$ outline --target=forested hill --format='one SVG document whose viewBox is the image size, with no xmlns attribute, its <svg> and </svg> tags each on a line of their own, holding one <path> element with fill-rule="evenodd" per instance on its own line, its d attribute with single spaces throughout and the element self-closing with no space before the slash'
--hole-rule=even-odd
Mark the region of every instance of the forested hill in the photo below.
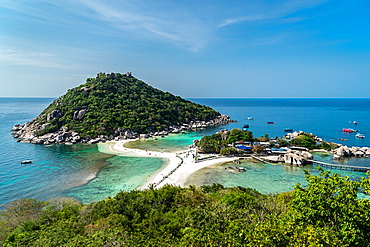
<svg viewBox="0 0 370 247">
<path fill-rule="evenodd" d="M 141 133 L 147 133 L 151 131 L 158 131 L 163 130 L 170 126 L 185 124 L 198 121 L 207 121 L 215 118 L 221 114 L 207 106 L 201 105 L 155 88 L 134 77 L 129 72 L 125 74 L 115 73 L 106 74 L 101 72 L 94 78 L 88 78 L 85 83 L 75 88 L 69 89 L 66 94 L 58 98 L 45 109 L 36 119 L 33 123 L 27 124 L 32 127 L 36 136 L 40 136 L 57 131 L 62 127 L 68 128 L 69 131 L 77 132 L 82 138 L 87 137 L 93 138 L 103 135 L 108 136 L 119 130 L 125 129 Z"/>
</svg>

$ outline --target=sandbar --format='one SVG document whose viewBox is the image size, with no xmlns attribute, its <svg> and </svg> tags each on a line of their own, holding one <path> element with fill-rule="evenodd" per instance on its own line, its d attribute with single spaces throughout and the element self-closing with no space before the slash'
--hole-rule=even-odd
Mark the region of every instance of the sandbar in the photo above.
<svg viewBox="0 0 370 247">
<path fill-rule="evenodd" d="M 232 161 L 239 158 L 233 157 L 216 157 L 212 159 L 195 162 L 194 157 L 196 154 L 196 149 L 192 148 L 179 152 L 162 152 L 145 150 L 135 149 L 124 147 L 124 144 L 130 141 L 134 141 L 134 139 L 130 140 L 111 142 L 109 148 L 111 152 L 117 154 L 130 155 L 142 157 L 164 158 L 169 160 L 166 165 L 158 171 L 153 174 L 141 185 L 136 189 L 146 189 L 152 186 L 159 188 L 167 184 L 175 186 L 183 187 L 190 176 L 195 172 L 205 167 L 220 163 Z"/>
</svg>

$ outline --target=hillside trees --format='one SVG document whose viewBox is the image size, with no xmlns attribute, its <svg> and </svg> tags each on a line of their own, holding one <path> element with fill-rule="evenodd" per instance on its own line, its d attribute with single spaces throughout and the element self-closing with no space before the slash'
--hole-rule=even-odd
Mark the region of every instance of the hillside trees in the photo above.
<svg viewBox="0 0 370 247">
<path fill-rule="evenodd" d="M 150 129 L 161 130 L 171 125 L 181 124 L 199 120 L 210 120 L 221 114 L 209 107 L 191 102 L 168 92 L 164 92 L 149 85 L 135 78 L 116 73 L 114 78 L 109 77 L 105 74 L 101 74 L 95 78 L 87 78 L 86 83 L 74 88 L 68 90 L 66 94 L 57 99 L 44 110 L 37 118 L 40 124 L 50 124 L 41 131 L 35 134 L 40 135 L 58 130 L 60 127 L 65 126 L 72 130 L 80 133 L 82 137 L 89 136 L 92 138 L 102 135 L 108 135 L 113 133 L 117 128 L 121 128 L 135 131 L 143 133 L 149 132 Z M 60 112 L 62 116 L 48 121 L 48 116 L 54 111 Z M 81 113 L 81 118 L 76 118 L 79 112 Z M 82 111 L 85 112 L 83 116 Z"/>
<path fill-rule="evenodd" d="M 228 147 L 228 144 L 233 144 L 238 141 L 253 141 L 253 135 L 251 131 L 247 131 L 238 129 L 233 129 L 230 131 L 224 130 L 210 136 L 206 136 L 202 137 L 200 141 L 195 144 L 204 152 L 207 153 L 215 153 L 230 154 L 238 152 L 234 147 Z"/>
<path fill-rule="evenodd" d="M 229 134 L 227 139 L 227 143 L 230 144 L 231 144 L 238 141 L 252 141 L 253 139 L 253 135 L 251 131 L 247 131 L 239 129 L 232 129 Z"/>
<path fill-rule="evenodd" d="M 308 148 L 308 149 L 312 149 L 316 147 L 317 147 L 316 142 L 312 134 L 305 133 L 301 133 L 301 134 L 292 139 L 290 142 L 291 145 L 295 145 Z"/>
</svg>

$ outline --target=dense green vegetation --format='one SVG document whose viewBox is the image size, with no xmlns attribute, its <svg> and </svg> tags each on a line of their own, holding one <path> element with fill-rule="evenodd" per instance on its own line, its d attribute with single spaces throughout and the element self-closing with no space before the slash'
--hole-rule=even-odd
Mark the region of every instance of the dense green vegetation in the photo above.
<svg viewBox="0 0 370 247">
<path fill-rule="evenodd" d="M 101 135 L 110 135 L 118 128 L 131 130 L 143 133 L 147 133 L 151 130 L 160 130 L 171 125 L 175 125 L 184 123 L 188 123 L 193 120 L 209 120 L 214 118 L 220 114 L 209 107 L 194 103 L 172 94 L 155 88 L 131 76 L 116 73 L 114 76 L 100 74 L 95 78 L 88 78 L 86 83 L 70 90 L 64 95 L 57 99 L 44 110 L 37 119 L 42 124 L 49 122 L 50 124 L 36 134 L 41 135 L 55 131 L 64 126 L 81 134 L 82 137 L 90 136 L 91 138 Z M 55 110 L 59 111 L 62 117 L 47 121 L 47 116 Z M 76 119 L 76 115 L 78 111 L 86 109 L 86 112 L 81 119 Z"/>
<path fill-rule="evenodd" d="M 224 130 L 216 133 L 210 136 L 205 136 L 200 139 L 196 144 L 202 152 L 207 153 L 215 153 L 230 154 L 237 152 L 236 148 L 229 147 L 237 141 L 245 141 L 250 142 L 257 139 L 253 137 L 252 132 L 239 129 L 233 129 L 230 131 Z"/>
<path fill-rule="evenodd" d="M 329 150 L 333 148 L 335 148 L 336 145 L 333 146 L 328 143 L 324 141 L 323 141 L 318 144 L 316 140 L 315 141 L 315 136 L 312 134 L 306 133 L 302 133 L 296 137 L 289 142 L 288 144 L 290 145 L 294 145 L 308 148 L 309 149 L 317 149 L 319 148 Z"/>
<path fill-rule="evenodd" d="M 370 242 L 370 200 L 356 198 L 359 192 L 370 192 L 370 177 L 357 182 L 320 169 L 320 175 L 306 174 L 308 186 L 296 185 L 293 191 L 275 195 L 263 195 L 254 190 L 240 187 L 226 188 L 218 184 L 208 186 L 183 188 L 167 186 L 157 190 L 153 189 L 142 191 L 120 192 L 115 197 L 87 205 L 83 205 L 72 199 L 55 199 L 45 202 L 41 202 L 31 199 L 24 199 L 10 203 L 0 214 L 0 241 L 6 246 L 212 246 L 368 246 Z"/>
<path fill-rule="evenodd" d="M 275 142 L 269 138 L 267 134 L 258 138 L 254 137 L 252 132 L 250 131 L 239 129 L 233 129 L 230 131 L 224 130 L 210 136 L 205 136 L 200 139 L 196 144 L 202 152 L 206 153 L 210 153 L 231 154 L 237 153 L 241 151 L 233 147 L 236 142 L 269 142 L 272 147 L 276 146 L 281 147 L 292 146 L 296 146 L 305 147 L 309 149 L 324 149 L 328 150 L 332 149 L 337 146 L 323 141 L 319 143 L 315 140 L 315 136 L 311 134 L 306 133 L 302 133 L 290 140 L 286 139 L 279 139 Z M 258 153 L 263 152 L 264 147 L 260 145 L 255 145 L 251 151 Z"/>
</svg>

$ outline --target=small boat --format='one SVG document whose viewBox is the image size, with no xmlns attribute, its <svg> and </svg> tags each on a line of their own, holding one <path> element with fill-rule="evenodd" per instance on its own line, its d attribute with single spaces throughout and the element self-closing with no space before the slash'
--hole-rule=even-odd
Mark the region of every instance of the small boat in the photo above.
<svg viewBox="0 0 370 247">
<path fill-rule="evenodd" d="M 343 141 L 348 141 L 348 139 L 340 138 L 337 139 Z"/>
<path fill-rule="evenodd" d="M 274 122 L 270 121 L 268 122 L 266 123 L 268 124 L 274 124 Z"/>
<path fill-rule="evenodd" d="M 292 132 L 294 130 L 291 128 L 285 128 L 284 131 L 287 132 Z"/>
<path fill-rule="evenodd" d="M 343 128 L 342 131 L 345 132 L 351 133 L 354 131 L 352 129 L 348 128 Z"/>
<path fill-rule="evenodd" d="M 246 125 L 242 125 L 242 128 L 249 128 L 250 127 L 247 123 Z"/>
<path fill-rule="evenodd" d="M 247 117 L 248 120 L 253 120 L 255 118 L 251 117 Z"/>
<path fill-rule="evenodd" d="M 360 133 L 358 133 L 354 136 L 357 138 L 361 138 L 361 139 L 365 138 L 365 135 Z"/>
<path fill-rule="evenodd" d="M 32 160 L 25 160 L 20 163 L 22 164 L 27 164 L 32 163 Z"/>
<path fill-rule="evenodd" d="M 359 123 L 357 121 L 353 121 L 353 124 L 356 125 Z"/>
</svg>

